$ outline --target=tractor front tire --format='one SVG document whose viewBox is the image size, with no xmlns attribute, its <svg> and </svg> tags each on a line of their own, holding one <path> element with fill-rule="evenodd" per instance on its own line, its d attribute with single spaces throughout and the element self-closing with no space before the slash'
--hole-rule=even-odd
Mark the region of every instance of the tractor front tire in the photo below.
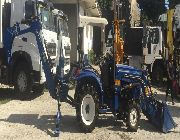
<svg viewBox="0 0 180 140">
<path fill-rule="evenodd" d="M 90 83 L 83 83 L 79 92 L 79 95 L 77 97 L 76 116 L 80 127 L 85 133 L 89 133 L 92 132 L 95 128 L 95 124 L 97 119 L 98 113 L 98 104 L 97 106 L 98 101 L 97 94 L 98 94 L 96 89 L 94 85 Z"/>
<path fill-rule="evenodd" d="M 137 132 L 138 126 L 139 126 L 140 116 L 140 107 L 136 104 L 138 103 L 133 102 L 135 103 L 130 104 L 128 108 L 127 123 L 127 129 L 131 132 Z"/>
</svg>

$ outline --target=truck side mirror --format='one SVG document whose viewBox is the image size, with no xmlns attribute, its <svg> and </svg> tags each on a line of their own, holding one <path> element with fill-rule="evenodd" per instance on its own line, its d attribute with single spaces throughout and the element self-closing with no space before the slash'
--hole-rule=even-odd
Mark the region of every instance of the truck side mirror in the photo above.
<svg viewBox="0 0 180 140">
<path fill-rule="evenodd" d="M 28 20 L 35 16 L 35 2 L 31 1 L 33 0 L 29 0 L 25 2 L 25 20 Z"/>
<path fill-rule="evenodd" d="M 113 31 L 110 30 L 108 35 L 108 39 L 112 39 L 113 37 L 111 32 Z"/>
<path fill-rule="evenodd" d="M 113 31 L 111 30 L 110 29 L 108 36 L 107 44 L 106 47 L 111 47 L 113 42 L 113 37 L 111 32 Z"/>
</svg>

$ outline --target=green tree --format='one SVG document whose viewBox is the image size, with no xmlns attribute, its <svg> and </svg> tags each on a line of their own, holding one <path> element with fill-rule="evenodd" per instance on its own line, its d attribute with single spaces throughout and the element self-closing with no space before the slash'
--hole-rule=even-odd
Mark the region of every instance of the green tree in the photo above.
<svg viewBox="0 0 180 140">
<path fill-rule="evenodd" d="M 175 5 L 180 4 L 180 0 L 169 0 L 169 8 L 174 8 Z"/>
<path fill-rule="evenodd" d="M 114 14 L 113 10 L 110 9 L 111 5 L 112 7 L 112 1 L 114 0 L 98 0 L 98 4 L 99 4 L 102 10 L 102 16 L 106 18 L 107 19 L 109 24 L 106 26 L 106 30 L 104 31 L 106 31 L 105 35 L 106 33 L 106 39 L 107 37 L 110 29 L 111 30 L 112 28 L 112 23 L 114 19 Z M 124 32 L 125 32 L 124 30 L 130 26 L 130 9 L 129 0 L 121 0 L 122 6 L 122 7 L 119 12 L 120 12 L 119 15 L 120 15 L 120 19 L 125 19 L 126 22 L 125 23 L 123 29 L 120 30 Z"/>
<path fill-rule="evenodd" d="M 141 8 L 141 13 L 142 17 L 141 18 L 141 22 L 143 19 L 143 17 L 145 17 L 149 20 L 150 20 L 154 23 L 156 23 L 160 15 L 164 13 L 166 11 L 165 4 L 165 0 L 137 0 L 137 1 L 139 4 L 140 10 Z"/>
<path fill-rule="evenodd" d="M 101 9 L 108 9 L 106 10 L 110 9 L 110 8 L 112 4 L 112 0 L 98 0 L 98 4 L 99 4 Z"/>
</svg>

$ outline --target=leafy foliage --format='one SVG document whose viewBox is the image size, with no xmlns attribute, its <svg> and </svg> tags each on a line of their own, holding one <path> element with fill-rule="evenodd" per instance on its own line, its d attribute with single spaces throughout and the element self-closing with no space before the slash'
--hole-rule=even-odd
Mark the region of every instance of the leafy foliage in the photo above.
<svg viewBox="0 0 180 140">
<path fill-rule="evenodd" d="M 89 50 L 88 55 L 89 53 L 88 57 L 90 58 L 88 58 L 90 62 L 90 64 L 94 64 L 95 54 L 93 50 Z"/>
<path fill-rule="evenodd" d="M 110 8 L 112 4 L 112 0 L 98 0 L 98 4 L 100 5 L 101 9 L 110 9 Z"/>
<path fill-rule="evenodd" d="M 176 5 L 179 4 L 180 4 L 180 0 L 169 0 L 169 7 L 172 8 Z"/>
<path fill-rule="evenodd" d="M 160 15 L 166 11 L 165 4 L 165 0 L 137 0 L 138 3 L 141 10 L 141 20 L 145 20 L 144 19 L 151 21 L 150 20 L 154 23 L 156 22 L 159 16 Z M 114 0 L 98 0 L 99 6 L 100 4 L 101 9 L 105 10 L 109 10 L 112 4 L 112 1 Z M 175 3 L 175 1 L 180 1 L 178 0 L 169 0 L 171 4 L 172 3 Z M 125 3 L 129 2 L 129 0 L 121 0 L 121 2 Z M 127 14 L 127 11 L 124 13 Z M 127 4 L 124 5 L 127 6 Z"/>
<path fill-rule="evenodd" d="M 137 0 L 137 1 L 139 4 L 141 11 L 141 15 L 142 13 L 143 17 L 147 17 L 149 19 L 147 20 L 151 20 L 155 23 L 157 20 L 159 16 L 160 15 L 166 11 L 164 0 Z"/>
</svg>

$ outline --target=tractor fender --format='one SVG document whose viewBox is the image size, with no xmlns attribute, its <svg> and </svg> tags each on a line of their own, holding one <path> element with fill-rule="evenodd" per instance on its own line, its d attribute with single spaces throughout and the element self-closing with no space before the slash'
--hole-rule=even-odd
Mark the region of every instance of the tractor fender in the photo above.
<svg viewBox="0 0 180 140">
<path fill-rule="evenodd" d="M 102 84 L 99 76 L 93 71 L 89 69 L 85 69 L 87 70 L 82 70 L 79 75 L 76 79 L 77 80 L 77 84 L 76 91 L 77 91 L 82 81 L 83 82 L 93 82 L 93 83 L 96 87 L 98 89 L 99 93 L 102 93 L 103 92 L 102 88 Z"/>
</svg>

